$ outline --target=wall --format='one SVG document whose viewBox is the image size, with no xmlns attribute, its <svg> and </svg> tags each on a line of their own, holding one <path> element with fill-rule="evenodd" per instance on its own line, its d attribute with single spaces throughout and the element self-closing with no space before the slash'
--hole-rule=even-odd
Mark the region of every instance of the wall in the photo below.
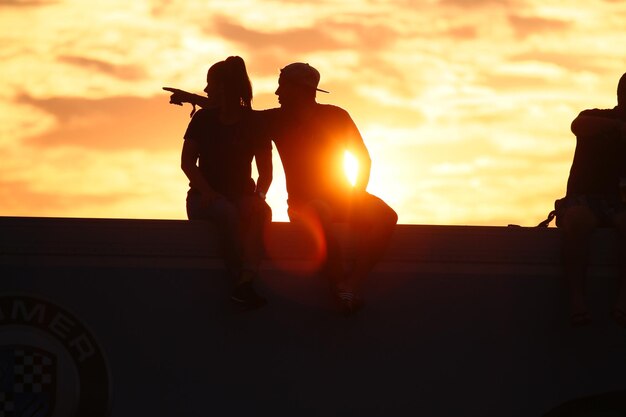
<svg viewBox="0 0 626 417">
<path fill-rule="evenodd" d="M 212 227 L 202 222 L 151 220 L 22 218 L 0 217 L 0 361 L 11 362 L 7 352 L 22 347 L 54 358 L 55 415 L 104 415 L 108 406 L 111 416 L 232 416 L 247 415 L 302 416 L 538 416 L 562 402 L 580 396 L 626 389 L 626 331 L 611 322 L 608 312 L 616 290 L 615 236 L 607 229 L 595 234 L 589 287 L 594 324 L 577 330 L 568 325 L 559 261 L 560 230 L 537 228 L 398 225 L 388 254 L 364 285 L 365 308 L 353 317 L 343 318 L 330 302 L 324 280 L 314 274 L 311 241 L 305 231 L 288 224 L 274 223 L 268 233 L 269 259 L 264 262 L 258 288 L 270 301 L 263 310 L 240 312 L 228 302 L 229 283 L 220 263 Z"/>
</svg>

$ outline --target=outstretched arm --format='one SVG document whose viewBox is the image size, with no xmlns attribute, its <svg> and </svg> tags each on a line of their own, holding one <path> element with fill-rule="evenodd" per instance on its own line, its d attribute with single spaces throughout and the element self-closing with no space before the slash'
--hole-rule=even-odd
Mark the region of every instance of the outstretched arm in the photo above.
<svg viewBox="0 0 626 417">
<path fill-rule="evenodd" d="M 210 100 L 206 97 L 202 96 L 182 90 L 170 87 L 163 87 L 162 86 L 163 90 L 171 92 L 170 100 L 170 104 L 181 105 L 184 103 L 189 103 L 205 108 L 210 106 Z"/>
</svg>

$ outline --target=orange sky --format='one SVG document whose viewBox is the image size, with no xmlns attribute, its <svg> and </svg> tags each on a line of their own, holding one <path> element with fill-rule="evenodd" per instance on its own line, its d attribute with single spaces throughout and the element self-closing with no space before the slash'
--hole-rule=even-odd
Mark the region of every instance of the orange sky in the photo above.
<svg viewBox="0 0 626 417">
<path fill-rule="evenodd" d="M 209 65 L 230 55 L 240 55 L 246 60 L 255 92 L 255 109 L 278 106 L 274 93 L 279 69 L 293 61 L 309 62 L 322 73 L 321 87 L 333 93 L 319 96 L 319 102 L 336 104 L 348 109 L 361 131 L 374 161 L 369 191 L 385 199 L 398 211 L 401 223 L 429 224 L 536 225 L 564 193 L 575 142 L 569 130 L 570 121 L 585 107 L 614 107 L 617 80 L 626 69 L 626 3 L 621 1 L 469 0 L 219 0 L 93 0 L 0 0 L 0 78 L 5 83 L 0 93 L 0 215 L 183 219 L 187 181 L 179 166 L 179 155 L 190 107 L 169 106 L 164 84 L 201 93 Z M 275 180 L 268 196 L 276 220 L 286 220 L 284 181 L 281 165 L 276 159 Z"/>
</svg>

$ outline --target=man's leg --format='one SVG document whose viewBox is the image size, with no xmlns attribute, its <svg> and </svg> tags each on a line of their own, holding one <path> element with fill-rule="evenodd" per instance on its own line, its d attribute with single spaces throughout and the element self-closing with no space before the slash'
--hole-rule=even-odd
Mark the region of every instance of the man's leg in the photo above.
<svg viewBox="0 0 626 417">
<path fill-rule="evenodd" d="M 626 328 L 626 211 L 618 213 L 614 218 L 614 222 L 619 236 L 619 251 L 620 265 L 618 281 L 619 279 L 619 286 L 617 298 L 612 310 L 612 314 L 617 323 Z"/>
<path fill-rule="evenodd" d="M 569 293 L 570 317 L 573 325 L 583 325 L 589 323 L 590 318 L 585 295 L 585 290 L 588 262 L 590 237 L 597 224 L 596 218 L 592 211 L 585 205 L 575 205 L 567 208 L 563 222 L 563 258 L 566 283 Z"/>
<path fill-rule="evenodd" d="M 355 256 L 353 269 L 346 277 L 342 284 L 349 291 L 357 291 L 360 283 L 371 271 L 383 256 L 391 238 L 398 219 L 396 212 L 381 199 L 370 194 L 365 194 L 356 204 L 353 208 L 353 217 L 350 221 L 355 244 Z"/>
<path fill-rule="evenodd" d="M 334 215 L 330 206 L 325 202 L 321 200 L 314 200 L 301 207 L 298 207 L 295 220 L 304 223 L 314 235 L 321 236 L 321 250 L 323 274 L 327 276 L 334 290 L 342 279 L 344 275 L 343 258 L 342 250 L 337 237 L 333 228 Z"/>
</svg>

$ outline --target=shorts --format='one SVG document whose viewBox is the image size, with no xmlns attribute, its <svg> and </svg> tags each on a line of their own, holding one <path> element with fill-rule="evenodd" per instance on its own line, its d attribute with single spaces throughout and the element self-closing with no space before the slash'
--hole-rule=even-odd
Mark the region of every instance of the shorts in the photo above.
<svg viewBox="0 0 626 417">
<path fill-rule="evenodd" d="M 332 222 L 342 223 L 361 224 L 365 225 L 375 223 L 390 218 L 394 218 L 397 222 L 397 215 L 394 210 L 390 207 L 380 198 L 366 192 L 364 192 L 357 201 L 351 199 L 333 200 L 313 200 L 303 204 L 297 204 L 289 200 L 288 214 L 291 221 L 296 221 L 306 212 L 312 210 L 317 212 Z"/>
<path fill-rule="evenodd" d="M 222 196 L 218 197 L 209 205 L 204 205 L 201 200 L 200 195 L 196 193 L 189 192 L 186 201 L 186 209 L 189 220 L 209 220 L 218 224 L 231 221 L 242 221 L 245 223 L 253 219 L 259 220 L 263 222 L 271 222 L 272 216 L 272 211 L 268 204 L 254 195 L 246 195 L 233 199 L 229 199 Z"/>
</svg>

